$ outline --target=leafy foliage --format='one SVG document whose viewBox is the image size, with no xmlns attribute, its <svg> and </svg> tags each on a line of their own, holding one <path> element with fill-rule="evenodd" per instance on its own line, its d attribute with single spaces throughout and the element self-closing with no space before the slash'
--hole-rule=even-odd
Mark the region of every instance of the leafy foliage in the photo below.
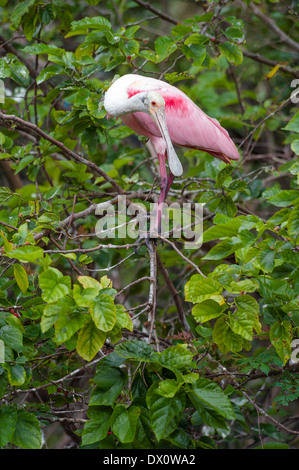
<svg viewBox="0 0 299 470">
<path fill-rule="evenodd" d="M 298 413 L 298 358 L 294 351 L 299 327 L 299 234 L 299 117 L 296 88 L 299 71 L 295 56 L 298 51 L 298 10 L 284 2 L 194 2 L 192 8 L 174 0 L 164 13 L 159 2 L 88 1 L 32 0 L 4 2 L 0 2 L 3 29 L 1 41 L 0 76 L 6 91 L 0 114 L 0 447 L 35 449 L 46 445 L 53 448 L 60 445 L 53 423 L 61 425 L 67 437 L 80 448 L 114 449 L 276 448 L 295 448 L 299 430 L 291 415 Z M 135 212 L 124 216 L 116 198 L 124 194 L 136 209 L 141 202 L 148 209 L 158 194 L 158 164 L 144 147 L 144 140 L 116 119 L 107 119 L 102 96 L 116 77 L 134 72 L 159 78 L 177 86 L 227 129 L 240 150 L 240 161 L 227 164 L 199 150 L 178 149 L 184 165 L 183 178 L 175 180 L 167 199 L 182 206 L 184 202 L 204 204 L 203 243 L 198 249 L 188 250 L 182 237 L 147 244 L 132 237 Z M 96 207 L 107 211 L 107 202 L 116 208 L 101 233 Z M 120 228 L 113 233 L 114 221 Z"/>
</svg>

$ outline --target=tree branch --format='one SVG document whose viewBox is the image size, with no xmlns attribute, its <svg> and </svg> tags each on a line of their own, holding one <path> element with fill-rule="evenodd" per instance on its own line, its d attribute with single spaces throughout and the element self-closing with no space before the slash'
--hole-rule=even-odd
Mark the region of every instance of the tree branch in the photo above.
<svg viewBox="0 0 299 470">
<path fill-rule="evenodd" d="M 274 20 L 273 20 L 262 12 L 252 0 L 248 5 L 249 7 L 257 17 L 261 19 L 262 22 L 266 24 L 278 35 L 282 42 L 286 44 L 291 48 L 297 52 L 299 52 L 299 44 L 291 38 L 282 30 L 278 27 Z"/>
<path fill-rule="evenodd" d="M 117 183 L 94 163 L 86 159 L 75 152 L 67 148 L 64 144 L 50 136 L 42 130 L 36 125 L 20 118 L 14 115 L 8 115 L 0 112 L 0 121 L 4 127 L 12 127 L 14 122 L 17 129 L 21 129 L 36 133 L 46 140 L 50 142 L 61 150 L 61 151 L 66 157 L 70 157 L 77 161 L 86 165 L 92 172 L 97 174 L 103 177 L 106 181 L 110 183 L 119 194 L 124 194 L 125 192 Z"/>
<path fill-rule="evenodd" d="M 151 6 L 150 2 L 145 2 L 141 0 L 135 0 L 133 1 L 149 11 L 155 14 L 164 20 L 176 25 L 178 24 L 178 21 L 174 18 L 158 10 L 152 6 Z"/>
</svg>

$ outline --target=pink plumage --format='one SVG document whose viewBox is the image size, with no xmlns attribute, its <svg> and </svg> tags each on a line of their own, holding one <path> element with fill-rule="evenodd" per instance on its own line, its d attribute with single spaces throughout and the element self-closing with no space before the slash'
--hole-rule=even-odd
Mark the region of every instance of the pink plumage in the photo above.
<svg viewBox="0 0 299 470">
<path fill-rule="evenodd" d="M 120 117 L 125 124 L 139 134 L 146 136 L 151 140 L 159 160 L 161 180 L 161 192 L 158 204 L 158 232 L 160 228 L 161 214 L 163 204 L 174 177 L 183 175 L 183 168 L 172 145 L 175 145 L 205 151 L 227 163 L 231 160 L 239 160 L 239 153 L 228 133 L 217 120 L 208 116 L 182 91 L 171 85 L 156 79 L 130 74 L 121 77 L 115 81 L 107 91 L 105 96 L 104 105 L 109 115 Z M 165 162 L 168 158 L 169 175 L 167 175 Z"/>
<path fill-rule="evenodd" d="M 174 145 L 195 149 L 203 150 L 227 162 L 239 159 L 239 154 L 235 145 L 229 136 L 228 132 L 223 128 L 217 120 L 208 116 L 184 93 L 175 87 L 159 80 L 145 77 L 139 77 L 135 75 L 131 75 L 132 81 L 126 88 L 128 98 L 145 91 L 156 91 L 165 99 L 165 105 L 166 121 L 170 137 Z M 165 151 L 164 142 L 160 142 L 162 138 L 159 130 L 151 118 L 144 113 L 133 113 L 122 116 L 123 122 L 139 134 L 149 137 L 153 143 L 155 148 L 158 146 L 160 151 Z"/>
</svg>

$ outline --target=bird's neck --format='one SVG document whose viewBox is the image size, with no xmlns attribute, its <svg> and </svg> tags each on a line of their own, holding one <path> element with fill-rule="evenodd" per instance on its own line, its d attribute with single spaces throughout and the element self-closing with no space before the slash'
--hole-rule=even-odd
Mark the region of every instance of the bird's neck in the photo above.
<svg viewBox="0 0 299 470">
<path fill-rule="evenodd" d="M 123 98 L 117 96 L 117 94 L 110 94 L 108 89 L 108 91 L 106 94 L 104 105 L 106 110 L 111 116 L 118 117 L 122 116 L 126 114 L 137 112 L 145 112 L 145 107 L 141 99 L 145 96 L 145 93 L 139 93 L 135 95 L 130 98 L 123 99 Z"/>
</svg>

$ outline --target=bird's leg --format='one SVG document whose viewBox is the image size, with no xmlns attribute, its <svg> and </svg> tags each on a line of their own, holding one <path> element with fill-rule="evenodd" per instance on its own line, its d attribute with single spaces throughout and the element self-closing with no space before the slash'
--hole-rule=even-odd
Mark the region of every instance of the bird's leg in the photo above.
<svg viewBox="0 0 299 470">
<path fill-rule="evenodd" d="M 161 225 L 163 209 L 163 205 L 165 201 L 168 190 L 168 180 L 165 159 L 165 154 L 158 153 L 159 164 L 160 170 L 160 193 L 157 205 L 157 213 L 155 222 L 154 227 L 154 232 L 161 233 Z"/>
</svg>

